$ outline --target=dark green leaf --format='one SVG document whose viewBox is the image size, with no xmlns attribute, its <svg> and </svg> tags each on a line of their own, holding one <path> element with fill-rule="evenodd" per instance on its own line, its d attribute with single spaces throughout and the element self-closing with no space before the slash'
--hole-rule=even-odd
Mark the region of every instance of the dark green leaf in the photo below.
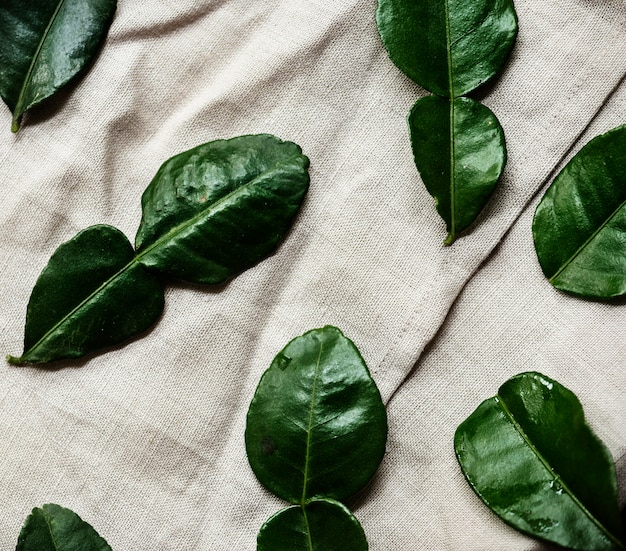
<svg viewBox="0 0 626 551">
<path fill-rule="evenodd" d="M 20 358 L 8 357 L 9 361 L 14 364 L 45 362 L 58 359 L 80 357 L 95 349 L 118 343 L 148 328 L 158 319 L 164 306 L 163 288 L 156 277 L 135 261 L 133 248 L 124 235 L 112 226 L 98 225 L 86 229 L 58 248 L 39 277 L 31 295 L 27 311 L 24 352 Z"/>
<path fill-rule="evenodd" d="M 142 197 L 143 217 L 136 239 L 136 246 L 140 262 L 146 266 L 177 278 L 196 283 L 220 283 L 248 268 L 274 251 L 291 225 L 309 186 L 308 161 L 297 145 L 269 135 L 256 135 L 211 142 L 175 156 L 162 166 Z"/>
<path fill-rule="evenodd" d="M 393 62 L 408 76 L 425 89 L 441 96 L 453 98 L 466 94 L 488 81 L 501 69 L 513 46 L 517 32 L 517 20 L 512 0 L 379 0 L 377 15 L 378 28 L 384 44 Z"/>
<path fill-rule="evenodd" d="M 579 296 L 605 299 L 626 294 L 626 126 L 621 126 L 592 140 L 578 152 L 559 174 L 542 199 L 536 210 L 533 222 L 533 233 L 536 251 L 544 274 L 555 287 Z"/>
<path fill-rule="evenodd" d="M 446 223 L 448 234 L 445 244 L 451 244 L 461 232 L 471 225 L 487 202 L 494 189 L 506 163 L 506 151 L 503 131 L 496 117 L 488 108 L 469 98 L 458 98 L 451 100 L 434 96 L 428 96 L 417 101 L 413 107 L 408 119 L 415 162 L 423 181 L 429 192 L 435 199 L 438 211 Z"/>
<path fill-rule="evenodd" d="M 293 503 L 305 504 L 311 498 L 344 499 L 362 488 L 374 474 L 384 454 L 387 430 L 386 412 L 377 388 L 357 348 L 336 327 L 327 327 L 310 331 L 290 342 L 277 356 L 262 377 L 248 412 L 246 432 L 246 449 L 251 466 L 261 483 L 277 495 Z"/>
<path fill-rule="evenodd" d="M 110 26 L 116 6 L 116 0 L 3 0 L 0 4 L 0 94 L 13 113 L 12 131 L 17 132 L 24 112 L 52 95 L 80 72 L 95 56 Z"/>
<path fill-rule="evenodd" d="M 282 510 L 267 521 L 262 527 L 257 540 L 257 551 L 367 551 L 368 547 L 364 532 L 359 522 L 341 503 L 331 500 L 313 500 L 303 507 L 299 505 Z"/>
<path fill-rule="evenodd" d="M 456 453 L 467 480 L 484 502 L 507 523 L 525 533 L 573 549 L 589 551 L 625 550 L 618 506 L 615 469 L 609 452 L 585 422 L 582 407 L 574 394 L 556 382 L 538 373 L 525 373 L 508 380 L 500 389 L 496 396 L 482 403 L 474 413 L 460 425 L 455 434 Z"/>
<path fill-rule="evenodd" d="M 47 504 L 39 508 L 34 508 L 26 520 L 19 536 L 16 551 L 111 551 L 110 547 L 104 539 L 100 537 L 93 527 L 81 519 L 77 514 L 70 510 L 54 504 Z"/>
</svg>

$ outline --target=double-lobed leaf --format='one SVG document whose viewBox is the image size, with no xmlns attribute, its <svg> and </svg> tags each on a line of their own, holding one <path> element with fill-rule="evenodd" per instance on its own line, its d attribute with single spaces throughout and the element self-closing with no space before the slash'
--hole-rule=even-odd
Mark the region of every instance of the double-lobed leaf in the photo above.
<svg viewBox="0 0 626 551">
<path fill-rule="evenodd" d="M 119 343 L 147 329 L 158 319 L 163 308 L 163 288 L 157 276 L 163 274 L 196 283 L 221 283 L 255 264 L 274 251 L 288 230 L 304 198 L 309 184 L 308 161 L 298 146 L 269 135 L 240 137 L 208 143 L 172 158 L 163 165 L 143 195 L 143 219 L 137 235 L 135 251 L 124 235 L 113 227 L 101 225 L 88 228 L 58 248 L 35 284 L 27 311 L 24 352 L 20 358 L 8 357 L 9 362 L 17 364 L 44 362 L 66 358 L 77 358 L 97 349 Z"/>
<path fill-rule="evenodd" d="M 454 98 L 468 93 L 490 80 L 503 66 L 514 44 L 517 33 L 517 19 L 512 0 L 378 0 L 377 23 L 380 35 L 390 57 L 400 70 L 421 86 L 432 93 L 445 97 Z"/>
<path fill-rule="evenodd" d="M 19 535 L 16 551 L 111 551 L 111 547 L 107 543 L 95 530 L 91 525 L 84 521 L 73 511 L 55 504 L 46 504 L 39 508 L 34 508 L 26 520 Z"/>
<path fill-rule="evenodd" d="M 294 506 L 282 510 L 269 519 L 261 528 L 257 541 L 257 551 L 367 551 L 368 547 L 367 541 L 362 527 L 358 521 L 342 503 L 328 499 L 318 499 L 307 503 L 306 507 Z"/>
<path fill-rule="evenodd" d="M 17 133 L 24 112 L 51 96 L 83 70 L 93 60 L 106 36 L 116 8 L 116 0 L 3 0 L 0 4 L 0 95 L 13 113 L 12 130 Z"/>
<path fill-rule="evenodd" d="M 296 505 L 280 512 L 269 520 L 260 531 L 257 542 L 259 551 L 290 551 L 295 549 L 327 551 L 345 549 L 365 551 L 368 545 L 358 520 L 337 500 L 343 500 L 363 488 L 374 474 L 385 452 L 387 429 L 386 412 L 378 390 L 356 346 L 335 327 L 327 326 L 312 330 L 293 340 L 279 353 L 262 377 L 248 411 L 245 438 L 246 450 L 251 467 L 261 483 L 278 496 Z"/>
<path fill-rule="evenodd" d="M 504 134 L 496 117 L 487 107 L 476 101 L 466 97 L 450 99 L 433 96 L 428 96 L 417 101 L 409 114 L 408 121 L 415 162 L 426 188 L 435 199 L 437 210 L 445 222 L 448 233 L 445 243 L 450 245 L 463 230 L 467 229 L 474 221 L 489 199 L 503 171 L 506 161 L 506 151 Z"/>
<path fill-rule="evenodd" d="M 536 251 L 543 272 L 553 286 L 561 290 L 580 296 L 601 299 L 626 295 L 626 126 L 621 126 L 593 139 L 581 149 L 561 171 L 543 197 L 536 210 L 533 222 L 533 234 Z"/>
<path fill-rule="evenodd" d="M 387 431 L 386 414 L 379 392 L 357 348 L 335 327 L 328 326 L 321 329 L 314 329 L 291 341 L 277 356 L 262 377 L 248 411 L 245 437 L 247 454 L 252 468 L 260 482 L 278 496 L 292 503 L 303 504 L 314 498 L 345 499 L 363 487 L 372 477 L 384 455 Z"/>
<path fill-rule="evenodd" d="M 614 551 L 626 549 L 618 506 L 616 474 L 610 453 L 585 422 L 583 410 L 575 395 L 557 382 L 539 373 L 531 372 L 515 376 L 501 386 L 496 396 L 485 401 L 458 428 L 455 435 L 455 450 L 462 469 L 469 483 L 484 502 L 507 523 L 525 533 L 573 549 L 588 551 Z"/>
<path fill-rule="evenodd" d="M 478 102 L 462 97 L 489 81 L 501 70 L 514 45 L 518 29 L 517 18 L 512 0 L 378 0 L 377 23 L 380 35 L 390 57 L 400 70 L 435 96 L 421 99 L 414 105 L 408 119 L 415 162 L 426 188 L 435 199 L 438 212 L 445 221 L 449 233 L 444 244 L 449 245 L 473 223 L 493 192 L 506 163 L 506 151 L 503 131 L 494 114 Z"/>
</svg>

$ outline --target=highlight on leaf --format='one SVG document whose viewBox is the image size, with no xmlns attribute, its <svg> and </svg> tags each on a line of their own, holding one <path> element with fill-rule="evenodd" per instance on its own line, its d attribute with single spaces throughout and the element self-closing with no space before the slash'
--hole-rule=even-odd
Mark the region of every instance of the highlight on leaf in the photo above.
<svg viewBox="0 0 626 551">
<path fill-rule="evenodd" d="M 338 549 L 327 542 L 344 534 L 356 543 L 352 550 L 368 549 L 357 520 L 339 503 L 364 487 L 372 478 L 384 455 L 387 432 L 386 412 L 378 390 L 356 346 L 335 327 L 327 327 L 312 330 L 293 340 L 279 353 L 261 378 L 248 412 L 245 436 L 246 450 L 251 467 L 261 483 L 278 496 L 296 505 L 283 511 L 268 521 L 259 534 L 258 549 L 288 550 L 301 548 L 303 541 L 311 542 L 306 549 L 327 550 Z M 325 534 L 322 525 L 333 531 Z M 325 539 L 332 533 L 334 538 Z"/>
<path fill-rule="evenodd" d="M 81 357 L 98 349 L 120 343 L 146 330 L 156 322 L 164 308 L 162 275 L 197 283 L 222 283 L 254 265 L 275 251 L 287 233 L 303 201 L 309 185 L 308 160 L 297 145 L 269 135 L 255 135 L 211 142 L 175 156 L 163 165 L 145 192 L 142 200 L 143 214 L 135 250 L 123 234 L 111 226 L 97 225 L 86 229 L 58 248 L 39 277 L 32 292 L 27 311 L 23 354 L 19 357 L 8 356 L 7 360 L 12 364 L 36 363 Z"/>
<path fill-rule="evenodd" d="M 617 551 L 626 549 L 618 504 L 616 471 L 609 451 L 586 423 L 581 404 L 573 393 L 555 381 L 539 373 L 529 372 L 515 376 L 503 384 L 496 395 L 483 402 L 457 429 L 453 443 L 462 470 L 469 484 L 488 507 L 508 524 L 526 534 L 571 549 L 586 551 Z"/>
<path fill-rule="evenodd" d="M 626 126 L 621 126 L 591 140 L 571 159 L 559 174 L 544 195 L 535 212 L 532 229 L 535 247 L 543 273 L 553 286 L 558 289 L 578 296 L 604 300 L 626 295 Z"/>
<path fill-rule="evenodd" d="M 436 202 L 437 210 L 445 222 L 448 234 L 443 244 L 450 245 L 473 224 L 491 196 L 503 171 L 507 158 L 503 129 L 494 114 L 479 103 L 464 96 L 493 79 L 503 67 L 515 43 L 518 28 L 517 18 L 512 0 L 463 0 L 452 2 L 445 0 L 378 0 L 376 19 L 380 36 L 389 56 L 399 69 L 418 84 L 435 95 L 417 100 L 409 116 L 408 122 L 415 162 L 424 184 Z"/>
<path fill-rule="evenodd" d="M 87 68 L 99 51 L 111 24 L 116 7 L 116 0 L 3 0 L 0 6 L 0 95 L 13 114 L 11 131 L 18 132 L 24 113 L 54 94 Z"/>
<path fill-rule="evenodd" d="M 496 117 L 488 108 L 476 101 L 464 97 L 451 100 L 434 96 L 428 96 L 417 101 L 410 112 L 408 119 L 415 162 L 426 188 L 435 199 L 438 212 L 445 222 L 448 233 L 445 244 L 450 244 L 473 223 L 490 198 L 506 164 L 506 151 L 504 133 Z"/>
<path fill-rule="evenodd" d="M 111 551 L 111 547 L 107 543 L 95 530 L 92 526 L 83 520 L 71 510 L 55 504 L 46 504 L 39 508 L 34 508 L 26 520 L 19 535 L 16 551 Z"/>
<path fill-rule="evenodd" d="M 454 98 L 465 95 L 489 81 L 502 69 L 514 45 L 518 29 L 517 18 L 512 0 L 463 0 L 452 2 L 448 0 L 379 0 L 376 17 L 379 33 L 390 58 L 403 73 L 430 92 L 443 97 Z"/>
</svg>

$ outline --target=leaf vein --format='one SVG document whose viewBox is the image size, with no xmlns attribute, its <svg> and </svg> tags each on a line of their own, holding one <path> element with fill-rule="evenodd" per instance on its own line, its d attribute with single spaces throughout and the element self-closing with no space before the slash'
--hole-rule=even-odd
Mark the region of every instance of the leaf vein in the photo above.
<svg viewBox="0 0 626 551">
<path fill-rule="evenodd" d="M 602 533 L 610 541 L 622 549 L 624 549 L 623 545 L 588 509 L 578 498 L 569 487 L 555 471 L 532 442 L 529 437 L 521 426 L 517 421 L 500 395 L 496 394 L 496 402 L 525 443 L 538 459 L 544 467 L 552 476 L 574 502 L 589 519 Z"/>
</svg>

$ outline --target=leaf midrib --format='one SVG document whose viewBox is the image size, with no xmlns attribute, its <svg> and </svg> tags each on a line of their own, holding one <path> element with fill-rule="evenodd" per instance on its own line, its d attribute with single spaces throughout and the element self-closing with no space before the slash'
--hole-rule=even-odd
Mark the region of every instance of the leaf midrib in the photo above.
<svg viewBox="0 0 626 551">
<path fill-rule="evenodd" d="M 47 526 L 49 531 L 52 543 L 54 547 L 55 551 L 59 551 L 60 549 L 58 544 L 57 544 L 55 536 L 53 531 L 51 522 L 48 518 L 45 513 L 42 515 Z"/>
<path fill-rule="evenodd" d="M 624 200 L 606 220 L 593 232 L 563 264 L 554 275 L 549 278 L 549 282 L 553 283 L 556 278 L 565 270 L 569 267 L 569 266 L 597 236 L 619 213 L 626 205 L 626 200 Z"/>
<path fill-rule="evenodd" d="M 555 471 L 532 442 L 524 430 L 514 417 L 499 392 L 495 397 L 497 403 L 520 436 L 528 447 L 540 461 L 546 470 L 552 475 L 554 479 L 563 489 L 572 500 L 602 533 L 608 540 L 619 548 L 624 549 L 623 543 L 612 534 L 587 508 L 577 497 L 569 487 Z"/>
<path fill-rule="evenodd" d="M 24 98 L 27 88 L 31 82 L 31 79 L 34 68 L 39 58 L 44 45 L 48 38 L 51 29 L 54 24 L 63 4 L 64 4 L 65 0 L 60 0 L 45 29 L 42 37 L 38 44 L 30 64 L 20 91 L 13 116 L 12 127 L 13 132 L 17 132 L 19 128 L 19 118 L 21 117 Z"/>
<path fill-rule="evenodd" d="M 455 218 L 456 204 L 455 159 L 454 128 L 454 92 L 452 62 L 452 50 L 450 21 L 449 0 L 445 0 L 444 4 L 445 8 L 445 20 L 448 78 L 449 102 L 450 100 L 449 113 L 450 141 L 449 145 L 450 149 L 450 174 L 449 178 L 450 204 L 450 230 L 444 244 L 449 245 L 455 240 L 456 228 L 456 222 Z"/>
<path fill-rule="evenodd" d="M 13 361 L 19 363 L 27 362 L 29 356 L 47 340 L 49 336 L 65 323 L 68 319 L 91 301 L 101 292 L 135 264 L 141 264 L 140 259 L 166 241 L 173 238 L 178 234 L 182 232 L 199 220 L 204 216 L 208 217 L 220 207 L 226 201 L 247 189 L 253 186 L 262 178 L 283 167 L 299 155 L 293 155 L 285 160 L 282 164 L 277 164 L 270 169 L 263 172 L 248 182 L 237 188 L 228 194 L 211 204 L 209 208 L 204 209 L 184 223 L 174 227 L 142 252 L 135 255 L 127 264 L 105 281 L 54 325 L 27 351 L 19 358 L 7 357 L 8 361 Z"/>
<path fill-rule="evenodd" d="M 301 505 L 304 509 L 306 501 L 306 496 L 308 481 L 308 474 L 310 458 L 311 438 L 315 406 L 321 359 L 323 348 L 323 343 L 320 339 L 318 356 L 314 370 L 314 377 L 311 392 L 311 397 L 309 407 L 309 416 L 307 426 L 307 435 L 305 451 L 305 462 L 303 476 L 303 487 L 301 499 Z"/>
<path fill-rule="evenodd" d="M 302 502 L 301 506 L 307 534 L 307 540 L 309 551 L 314 551 L 311 532 L 307 514 L 306 509 L 306 505 Z"/>
</svg>

